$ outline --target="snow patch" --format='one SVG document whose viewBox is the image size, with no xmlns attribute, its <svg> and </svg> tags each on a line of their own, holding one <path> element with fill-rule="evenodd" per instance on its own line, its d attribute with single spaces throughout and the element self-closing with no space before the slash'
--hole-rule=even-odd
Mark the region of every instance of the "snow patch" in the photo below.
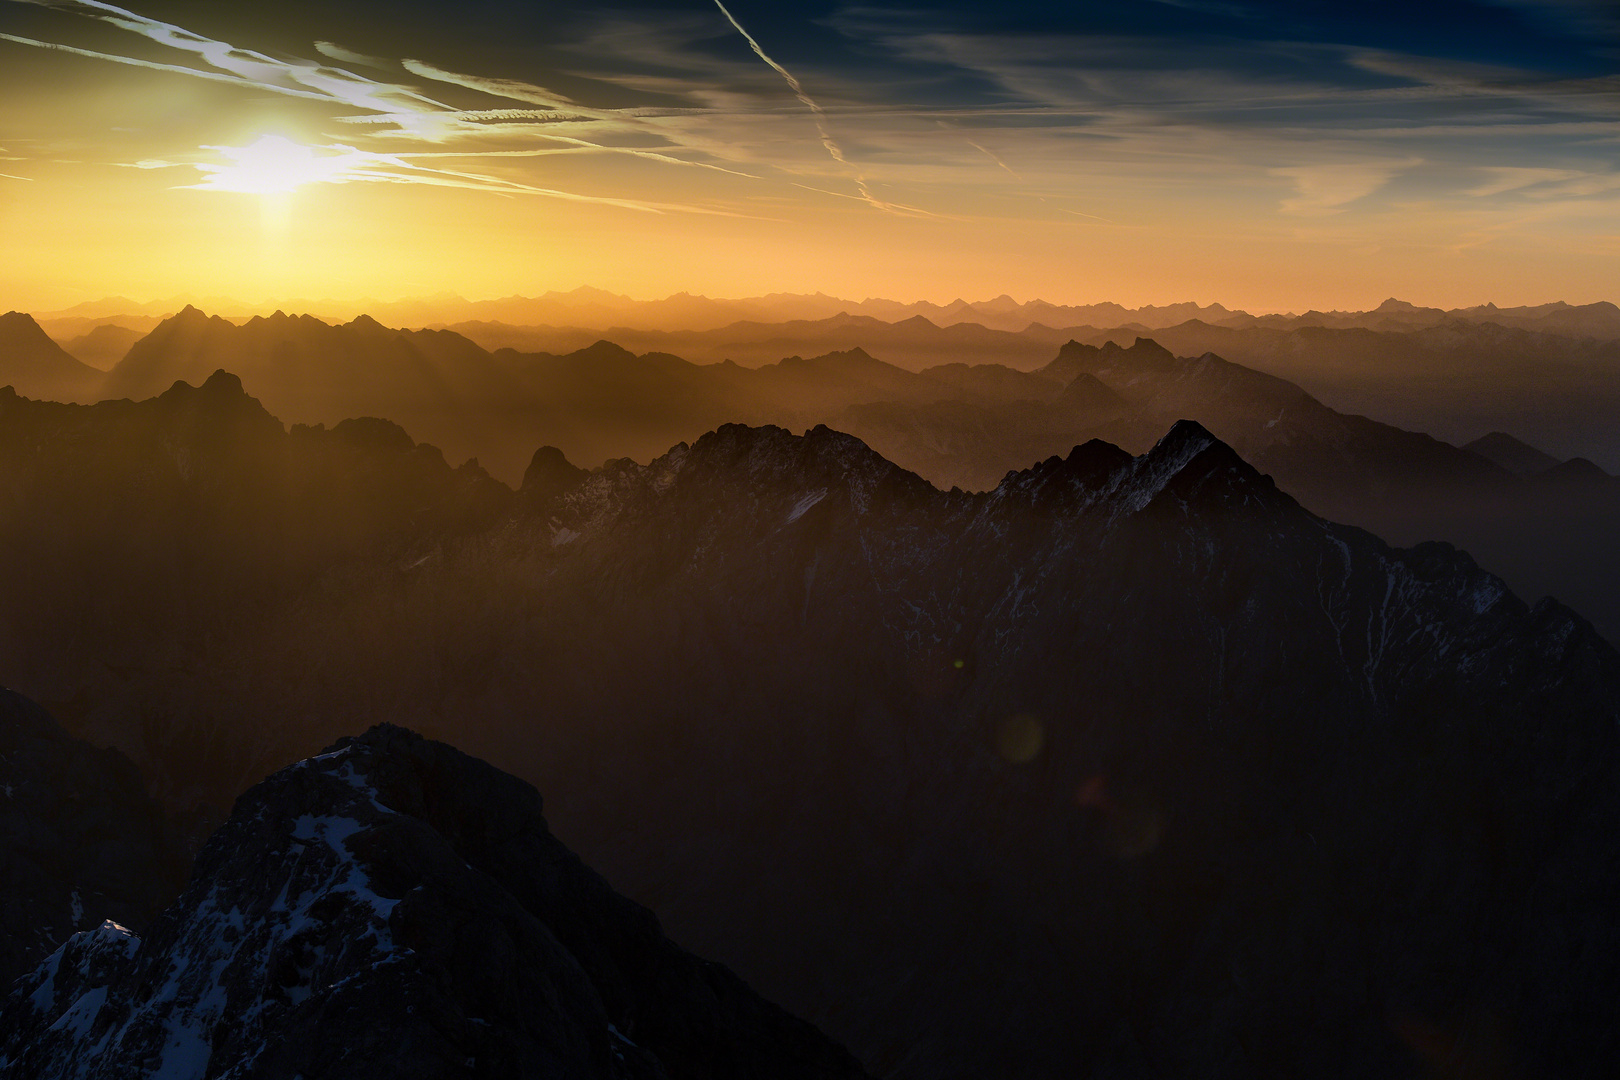
<svg viewBox="0 0 1620 1080">
<path fill-rule="evenodd" d="M 1126 467 L 1116 472 L 1106 494 L 1114 497 L 1118 505 L 1115 517 L 1134 514 L 1142 510 L 1196 457 L 1215 443 L 1213 437 L 1203 433 L 1194 434 L 1180 429 L 1178 425 L 1147 453 L 1136 458 Z"/>
<path fill-rule="evenodd" d="M 1497 582 L 1487 579 L 1477 582 L 1466 598 L 1470 610 L 1476 615 L 1482 615 L 1496 604 L 1504 596 L 1504 591 Z"/>
<path fill-rule="evenodd" d="M 825 487 L 807 494 L 798 500 L 787 516 L 786 523 L 792 523 L 798 520 L 806 512 L 825 498 L 827 494 Z"/>
</svg>

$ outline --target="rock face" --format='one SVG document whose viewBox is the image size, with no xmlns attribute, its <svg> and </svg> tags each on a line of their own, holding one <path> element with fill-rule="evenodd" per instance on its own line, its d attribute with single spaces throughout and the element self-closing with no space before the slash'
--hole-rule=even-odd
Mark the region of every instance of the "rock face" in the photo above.
<svg viewBox="0 0 1620 1080">
<path fill-rule="evenodd" d="M 120 746 L 153 776 L 162 797 L 184 803 L 187 795 L 164 784 L 154 762 L 118 726 L 142 727 L 143 693 L 129 695 L 101 717 L 83 715 L 113 701 L 95 683 L 122 683 L 143 666 L 167 686 L 198 685 L 223 673 L 204 661 L 198 640 L 221 632 L 215 615 L 235 624 L 243 610 L 306 588 L 336 567 L 361 562 L 402 575 L 432 556 L 442 537 L 482 529 L 503 517 L 513 493 L 471 463 L 452 470 L 438 449 L 414 441 L 397 425 L 378 419 L 352 419 L 332 427 L 284 427 L 227 372 L 217 371 L 197 387 L 178 382 L 153 399 L 76 405 L 30 400 L 0 386 L 0 564 L 12 569 L 0 594 L 0 673 L 48 705 L 66 728 L 97 743 Z M 228 799 L 271 769 L 324 745 L 331 732 L 293 754 L 258 760 L 221 758 L 214 740 L 169 729 L 165 753 L 189 758 L 198 773 L 232 777 Z"/>
<path fill-rule="evenodd" d="M 9 984 L 75 931 L 92 929 L 107 918 L 135 925 L 144 924 L 175 894 L 183 878 L 186 859 L 175 830 L 158 805 L 148 797 L 135 767 L 118 752 L 96 749 L 70 738 L 37 704 L 0 687 L 0 985 Z"/>
<path fill-rule="evenodd" d="M 611 465 L 554 497 L 535 542 L 531 600 L 557 623 L 515 649 L 548 696 L 526 738 L 587 775 L 573 781 L 534 757 L 572 838 L 696 945 L 734 958 L 752 983 L 852 1043 L 876 1068 L 904 1077 L 1086 1074 L 1139 1076 L 1421 1075 L 1426 1068 L 1469 1067 L 1535 1075 L 1600 1075 L 1620 1057 L 1612 1026 L 1582 1020 L 1620 1003 L 1620 854 L 1620 658 L 1577 616 L 1551 601 L 1529 607 L 1448 544 L 1401 550 L 1309 514 L 1199 425 L 1183 422 L 1138 458 L 1099 442 L 1010 476 L 985 496 L 940 493 L 838 432 L 726 427 L 647 466 Z M 803 937 L 786 943 L 746 917 L 736 897 L 804 919 Z"/>
<path fill-rule="evenodd" d="M 1576 614 L 1551 601 L 1528 605 L 1448 544 L 1401 549 L 1312 515 L 1199 424 L 1179 423 L 1140 456 L 1096 441 L 1007 476 L 989 493 L 940 492 L 844 433 L 727 425 L 644 466 L 620 460 L 584 475 L 548 451 L 499 525 L 444 538 L 421 563 L 343 561 L 289 597 L 198 596 L 212 619 L 183 672 L 148 664 L 136 736 L 189 787 L 224 776 L 180 755 L 194 746 L 300 757 L 334 738 L 333 717 L 391 718 L 445 737 L 541 786 L 558 834 L 699 954 L 712 956 L 894 1078 L 1418 1076 L 1430 1070 L 1605 1078 L 1620 1057 L 1613 1021 L 1620 999 L 1620 657 Z M 385 428 L 365 424 L 343 436 L 370 445 L 399 441 Z"/>
<path fill-rule="evenodd" d="M 678 1078 L 853 1078 L 865 1075 L 852 1057 L 810 1027 L 757 997 L 726 969 L 687 954 L 664 938 L 652 913 L 618 895 L 548 832 L 535 789 L 445 745 L 385 725 L 275 774 L 242 797 L 229 821 L 209 841 L 181 898 L 141 937 L 111 922 L 78 934 L 17 985 L 0 1011 L 0 1076 L 23 1078 L 263 1078 L 548 1077 L 671 1080 Z"/>
</svg>

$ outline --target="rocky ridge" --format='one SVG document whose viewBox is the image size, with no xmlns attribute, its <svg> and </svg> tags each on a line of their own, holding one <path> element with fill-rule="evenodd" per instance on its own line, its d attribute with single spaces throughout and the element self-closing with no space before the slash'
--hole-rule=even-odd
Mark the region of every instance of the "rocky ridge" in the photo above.
<svg viewBox="0 0 1620 1080">
<path fill-rule="evenodd" d="M 98 750 L 69 737 L 36 703 L 0 687 L 0 882 L 0 986 L 10 983 L 75 931 L 92 929 L 108 918 L 137 925 L 154 916 L 180 886 L 188 856 L 181 830 L 147 794 L 134 764 L 113 750 Z"/>
<path fill-rule="evenodd" d="M 550 835 L 533 788 L 474 759 L 401 729 L 383 726 L 281 771 L 249 791 L 205 848 L 182 897 L 141 936 L 111 922 L 77 934 L 18 984 L 0 1010 L 0 1076 L 38 1078 L 390 1077 L 821 1078 L 864 1076 L 854 1059 L 811 1028 L 757 997 L 725 968 L 692 957 L 664 938 L 652 913 L 621 897 Z"/>
</svg>

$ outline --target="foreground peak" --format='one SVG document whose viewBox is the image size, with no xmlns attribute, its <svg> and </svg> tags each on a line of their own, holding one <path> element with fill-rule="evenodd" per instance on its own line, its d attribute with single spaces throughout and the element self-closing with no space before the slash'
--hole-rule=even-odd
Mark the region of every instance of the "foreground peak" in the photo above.
<svg viewBox="0 0 1620 1080">
<path fill-rule="evenodd" d="M 402 727 L 381 725 L 281 771 L 241 796 L 231 818 L 207 843 L 186 892 L 142 938 L 111 924 L 75 937 L 24 980 L 0 1009 L 0 1059 L 29 1077 L 168 1077 L 245 1072 L 268 1078 L 341 1074 L 350 1077 L 521 1075 L 640 1080 L 677 1076 L 769 1076 L 803 1080 L 863 1077 L 859 1063 L 820 1033 L 759 998 L 727 970 L 687 954 L 664 937 L 652 913 L 618 894 L 549 833 L 539 795 L 528 783 Z"/>
</svg>

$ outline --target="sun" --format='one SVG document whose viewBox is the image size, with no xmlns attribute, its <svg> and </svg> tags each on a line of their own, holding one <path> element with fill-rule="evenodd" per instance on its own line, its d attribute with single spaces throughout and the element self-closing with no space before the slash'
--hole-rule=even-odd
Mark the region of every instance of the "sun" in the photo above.
<svg viewBox="0 0 1620 1080">
<path fill-rule="evenodd" d="M 208 176 L 197 188 L 266 195 L 289 193 L 306 184 L 321 182 L 343 182 L 354 167 L 353 152 L 330 152 L 330 148 L 317 148 L 304 145 L 278 135 L 265 134 L 246 146 L 236 147 L 227 146 L 209 147 L 231 161 L 228 165 L 198 164 L 198 168 Z"/>
</svg>

